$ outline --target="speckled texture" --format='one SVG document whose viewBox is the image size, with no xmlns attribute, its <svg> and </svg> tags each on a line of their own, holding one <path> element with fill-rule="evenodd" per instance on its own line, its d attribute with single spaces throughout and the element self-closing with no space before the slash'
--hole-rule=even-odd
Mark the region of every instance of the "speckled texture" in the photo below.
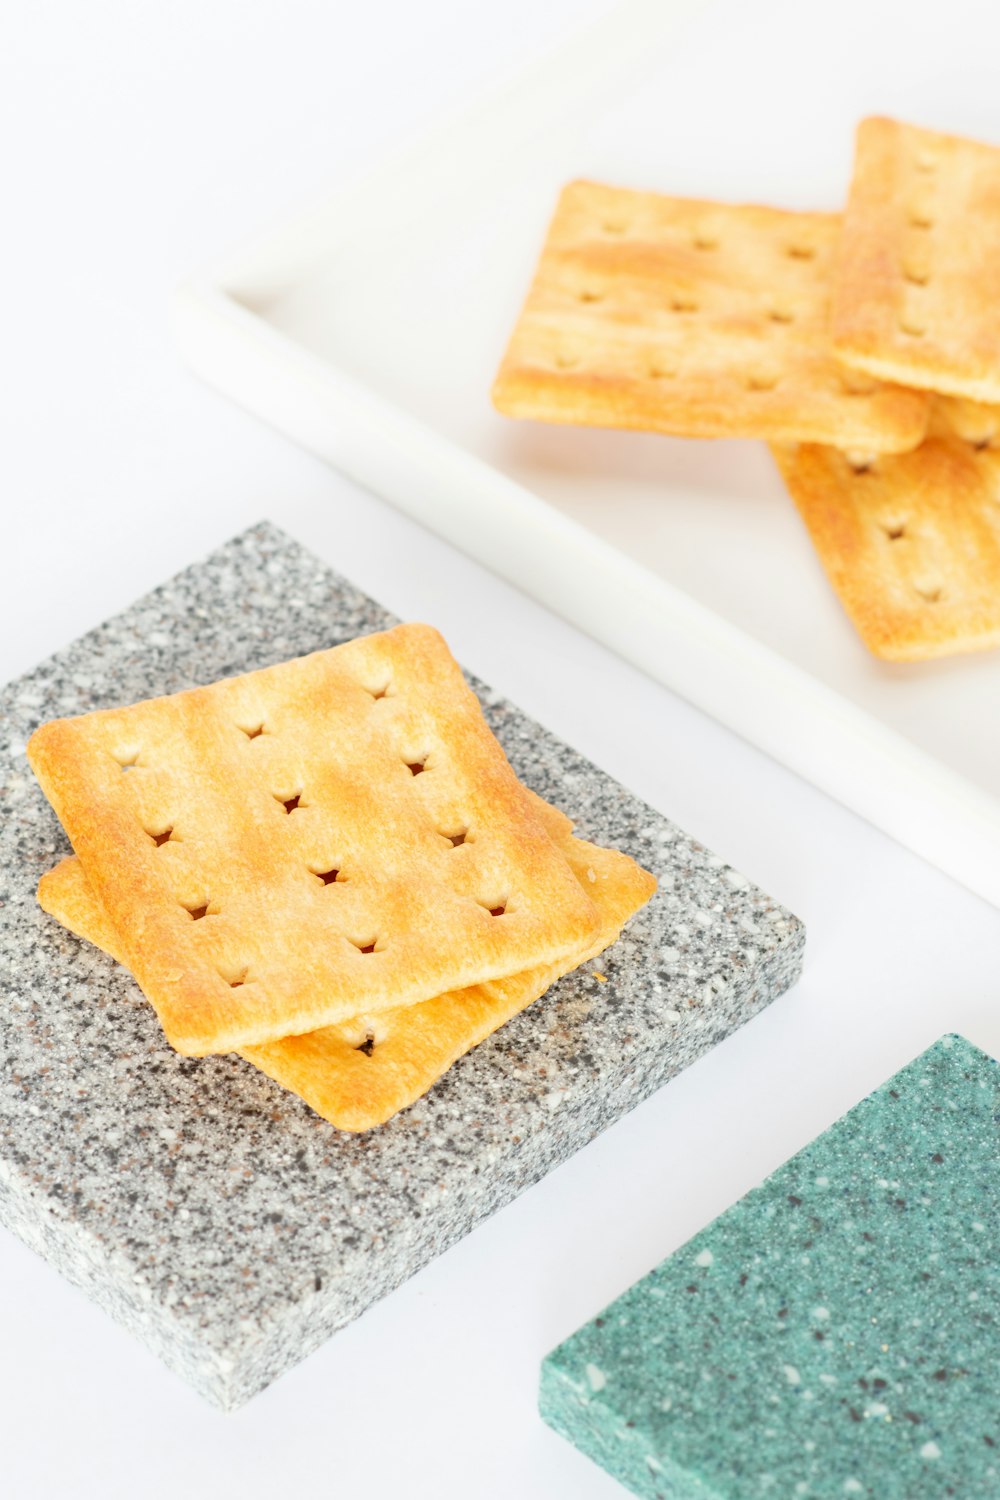
<svg viewBox="0 0 1000 1500">
<path fill-rule="evenodd" d="M 176 1371 L 223 1408 L 237 1406 L 781 993 L 799 974 L 804 929 L 768 897 L 514 708 L 477 684 L 492 724 L 525 782 L 577 815 L 582 835 L 626 849 L 659 875 L 662 889 L 600 965 L 606 985 L 587 966 L 455 1066 L 428 1097 L 377 1131 L 355 1138 L 340 1133 L 238 1058 L 185 1059 L 171 1052 L 131 979 L 105 956 L 74 938 L 36 907 L 35 882 L 69 846 L 28 769 L 22 747 L 33 728 L 45 719 L 171 691 L 301 654 L 391 624 L 391 616 L 269 525 L 257 526 L 7 688 L 0 703 L 2 819 L 0 835 L 0 1219 L 139 1336 Z"/>
<path fill-rule="evenodd" d="M 1000 1066 L 961 1037 L 946 1037 L 890 1080 L 550 1355 L 542 1370 L 542 1411 L 546 1420 L 635 1492 L 656 1500 L 942 1500 L 1000 1496 Z"/>
</svg>

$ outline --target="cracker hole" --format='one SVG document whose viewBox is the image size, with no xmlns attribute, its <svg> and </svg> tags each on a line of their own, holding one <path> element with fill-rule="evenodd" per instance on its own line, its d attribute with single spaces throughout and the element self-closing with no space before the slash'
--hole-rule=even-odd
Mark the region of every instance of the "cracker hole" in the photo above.
<svg viewBox="0 0 1000 1500">
<path fill-rule="evenodd" d="M 766 392 L 774 390 L 778 384 L 778 379 L 777 375 L 761 372 L 752 374 L 747 378 L 747 389 L 752 392 Z"/>
<path fill-rule="evenodd" d="M 263 722 L 256 725 L 248 726 L 241 725 L 237 726 L 250 741 L 262 735 L 266 732 Z"/>
<path fill-rule="evenodd" d="M 877 383 L 872 380 L 867 380 L 861 377 L 845 377 L 841 384 L 841 388 L 844 395 L 852 397 L 867 397 L 875 393 L 877 389 Z"/>
<path fill-rule="evenodd" d="M 375 1038 L 372 1033 L 368 1033 L 365 1038 L 355 1049 L 369 1057 L 371 1057 L 375 1047 Z"/>
<path fill-rule="evenodd" d="M 136 750 L 132 752 L 120 756 L 112 754 L 123 773 L 133 770 L 138 766 L 140 751 Z"/>
<path fill-rule="evenodd" d="M 375 952 L 377 939 L 374 938 L 370 941 L 363 944 L 357 943 L 353 944 L 362 955 L 368 955 Z"/>
<path fill-rule="evenodd" d="M 928 585 L 914 585 L 916 593 L 926 602 L 933 604 L 941 601 L 943 594 L 943 590 L 942 586 Z"/>
<path fill-rule="evenodd" d="M 605 295 L 601 292 L 589 289 L 582 289 L 578 295 L 578 299 L 581 303 L 588 304 L 592 304 L 601 302 Z"/>
<path fill-rule="evenodd" d="M 670 305 L 672 310 L 679 313 L 690 313 L 699 311 L 699 303 L 691 294 L 679 293 L 672 296 Z"/>
<path fill-rule="evenodd" d="M 815 258 L 816 254 L 816 248 L 810 245 L 799 243 L 788 245 L 787 250 L 788 257 L 797 260 L 807 261 Z"/>
<path fill-rule="evenodd" d="M 231 988 L 235 988 L 242 987 L 247 982 L 248 970 L 248 966 L 244 966 L 242 969 L 225 971 L 219 970 L 220 975 Z"/>
<path fill-rule="evenodd" d="M 620 235 L 625 233 L 627 225 L 623 220 L 611 219 L 605 219 L 601 226 L 604 233 L 611 235 Z"/>
<path fill-rule="evenodd" d="M 914 158 L 914 166 L 918 172 L 926 174 L 932 173 L 936 169 L 938 162 L 937 156 L 931 151 L 925 149 L 917 152 Z"/>
<path fill-rule="evenodd" d="M 910 316 L 906 316 L 899 320 L 899 328 L 901 332 L 909 337 L 919 338 L 925 335 L 927 326 Z"/>
<path fill-rule="evenodd" d="M 305 806 L 301 802 L 301 793 L 293 796 L 287 800 L 275 793 L 275 800 L 279 802 L 286 814 L 290 814 L 301 806 Z"/>
<path fill-rule="evenodd" d="M 468 841 L 468 829 L 463 829 L 455 833 L 443 833 L 442 837 L 449 841 L 453 848 L 460 847 Z"/>
<path fill-rule="evenodd" d="M 325 886 L 338 882 L 341 873 L 339 867 L 332 867 L 323 871 L 309 871 Z"/>
<path fill-rule="evenodd" d="M 931 230 L 934 226 L 934 220 L 930 213 L 923 209 L 915 208 L 909 212 L 909 223 L 912 228 L 923 230 Z"/>
<path fill-rule="evenodd" d="M 147 829 L 145 830 L 147 834 L 152 840 L 156 847 L 160 847 L 173 839 L 174 833 L 172 825 L 158 833 L 154 833 Z"/>
<path fill-rule="evenodd" d="M 565 370 L 575 368 L 579 363 L 578 357 L 564 354 L 555 355 L 554 364 L 557 369 Z"/>
<path fill-rule="evenodd" d="M 654 380 L 662 380 L 675 378 L 677 371 L 665 363 L 653 363 L 648 366 L 647 374 L 648 378 Z"/>
<path fill-rule="evenodd" d="M 187 911 L 192 920 L 197 921 L 203 919 L 208 913 L 208 903 L 193 907 L 184 906 L 183 909 Z"/>
<path fill-rule="evenodd" d="M 417 760 L 405 763 L 412 776 L 416 777 L 421 774 L 426 770 L 428 757 L 425 756 L 422 760 Z"/>
<path fill-rule="evenodd" d="M 374 701 L 378 701 L 392 695 L 391 691 L 392 685 L 390 680 L 380 687 L 367 689 Z"/>
<path fill-rule="evenodd" d="M 909 264 L 904 266 L 902 273 L 905 281 L 912 286 L 921 287 L 925 287 L 929 280 L 929 273 L 917 266 Z"/>
<path fill-rule="evenodd" d="M 906 535 L 906 529 L 904 523 L 884 525 L 883 529 L 886 536 L 890 541 L 897 541 L 903 539 Z"/>
<path fill-rule="evenodd" d="M 793 311 L 787 308 L 781 307 L 775 307 L 770 310 L 768 315 L 770 320 L 775 323 L 786 325 L 794 323 L 795 319 L 795 315 Z"/>
<path fill-rule="evenodd" d="M 696 232 L 692 242 L 695 249 L 699 251 L 713 251 L 719 248 L 719 238 L 707 232 Z"/>
<path fill-rule="evenodd" d="M 968 439 L 969 446 L 975 451 L 980 452 L 990 449 L 997 435 L 995 430 L 984 436 Z"/>
<path fill-rule="evenodd" d="M 491 917 L 501 917 L 507 912 L 508 904 L 506 899 L 496 904 L 491 904 L 486 902 L 480 903 Z"/>
<path fill-rule="evenodd" d="M 873 455 L 857 452 L 846 452 L 845 458 L 848 465 L 855 475 L 863 475 L 873 472 L 875 459 Z"/>
</svg>

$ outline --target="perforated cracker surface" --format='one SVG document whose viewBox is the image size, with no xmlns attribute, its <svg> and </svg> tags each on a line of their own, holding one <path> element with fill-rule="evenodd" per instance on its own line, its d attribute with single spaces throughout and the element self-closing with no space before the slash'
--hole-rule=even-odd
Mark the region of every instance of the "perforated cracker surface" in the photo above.
<svg viewBox="0 0 1000 1500">
<path fill-rule="evenodd" d="M 878 656 L 903 662 L 1000 645 L 1000 409 L 941 396 L 933 407 L 930 434 L 916 451 L 903 455 L 853 459 L 835 449 L 813 445 L 773 451 L 832 585 L 866 645 Z"/>
<path fill-rule="evenodd" d="M 41 726 L 28 746 L 32 766 L 55 808 L 117 936 L 123 959 L 151 1000 L 174 1047 L 191 1054 L 232 1050 L 417 1001 L 576 954 L 599 930 L 596 910 L 530 805 L 445 644 L 431 628 L 411 624 L 271 668 L 170 697 Z"/>
<path fill-rule="evenodd" d="M 627 919 L 651 896 L 657 882 L 626 855 L 572 838 L 569 821 L 546 803 L 532 797 L 540 816 L 583 887 L 590 892 L 600 918 L 599 932 L 586 950 L 553 964 L 447 994 L 421 1003 L 354 1018 L 339 1025 L 242 1051 L 245 1059 L 306 1100 L 320 1115 L 339 1128 L 358 1132 L 377 1126 L 421 1096 L 457 1059 L 542 994 L 557 979 L 613 942 Z M 76 857 L 69 857 L 43 877 L 38 896 L 44 908 L 75 933 L 120 958 L 116 937 Z"/>
<path fill-rule="evenodd" d="M 870 118 L 859 125 L 853 178 L 844 224 L 841 255 L 832 304 L 832 332 L 835 351 L 845 361 L 876 376 L 988 403 L 1000 403 L 1000 149 L 882 118 Z"/>
<path fill-rule="evenodd" d="M 846 371 L 831 355 L 828 330 L 830 285 L 839 232 L 839 216 L 683 199 L 577 181 L 563 190 L 534 280 L 493 388 L 494 405 L 508 416 L 646 430 L 696 437 L 756 436 L 773 440 L 826 442 L 871 451 L 901 451 L 917 445 L 926 427 L 926 397 Z"/>
</svg>

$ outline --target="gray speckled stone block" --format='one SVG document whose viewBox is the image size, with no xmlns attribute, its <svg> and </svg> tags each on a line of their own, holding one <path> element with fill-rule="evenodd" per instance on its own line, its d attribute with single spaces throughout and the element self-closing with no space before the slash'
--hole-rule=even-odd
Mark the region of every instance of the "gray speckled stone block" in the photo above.
<svg viewBox="0 0 1000 1500">
<path fill-rule="evenodd" d="M 36 880 L 69 846 L 25 763 L 24 743 L 38 722 L 183 688 L 302 654 L 393 623 L 386 612 L 266 523 L 247 532 L 5 689 L 2 700 L 0 875 L 0 1220 L 149 1345 L 169 1366 L 222 1408 L 236 1407 L 784 991 L 799 974 L 804 936 L 802 924 L 741 876 L 510 705 L 476 684 L 489 719 L 523 780 L 576 815 L 582 835 L 626 849 L 659 875 L 661 890 L 599 965 L 607 984 L 580 970 L 456 1065 L 425 1099 L 379 1130 L 357 1138 L 336 1132 L 294 1097 L 235 1057 L 189 1060 L 172 1053 L 134 983 L 110 959 L 61 930 L 34 902 Z"/>
</svg>

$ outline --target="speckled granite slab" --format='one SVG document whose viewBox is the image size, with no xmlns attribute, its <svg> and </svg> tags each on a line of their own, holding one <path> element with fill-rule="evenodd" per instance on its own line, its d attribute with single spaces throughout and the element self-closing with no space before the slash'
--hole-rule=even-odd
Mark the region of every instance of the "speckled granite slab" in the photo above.
<svg viewBox="0 0 1000 1500">
<path fill-rule="evenodd" d="M 545 1420 L 638 1494 L 657 1500 L 925 1500 L 1000 1496 L 1000 1066 L 961 1037 L 945 1037 L 879 1089 L 551 1354 L 543 1366 L 541 1407 Z"/>
<path fill-rule="evenodd" d="M 6 689 L 0 701 L 2 820 L 0 852 L 0 1220 L 139 1336 L 175 1370 L 223 1408 L 237 1406 L 781 993 L 798 975 L 804 938 L 801 924 L 743 878 L 514 708 L 477 684 L 489 719 L 521 777 L 543 795 L 573 811 L 584 836 L 623 847 L 660 875 L 660 892 L 600 963 L 606 985 L 581 970 L 459 1063 L 427 1098 L 379 1130 L 357 1138 L 336 1132 L 297 1099 L 237 1058 L 186 1059 L 172 1053 L 135 985 L 110 959 L 64 932 L 35 906 L 35 882 L 69 846 L 26 765 L 23 744 L 40 721 L 175 690 L 298 655 L 393 623 L 386 612 L 266 523 L 252 529 Z"/>
</svg>

